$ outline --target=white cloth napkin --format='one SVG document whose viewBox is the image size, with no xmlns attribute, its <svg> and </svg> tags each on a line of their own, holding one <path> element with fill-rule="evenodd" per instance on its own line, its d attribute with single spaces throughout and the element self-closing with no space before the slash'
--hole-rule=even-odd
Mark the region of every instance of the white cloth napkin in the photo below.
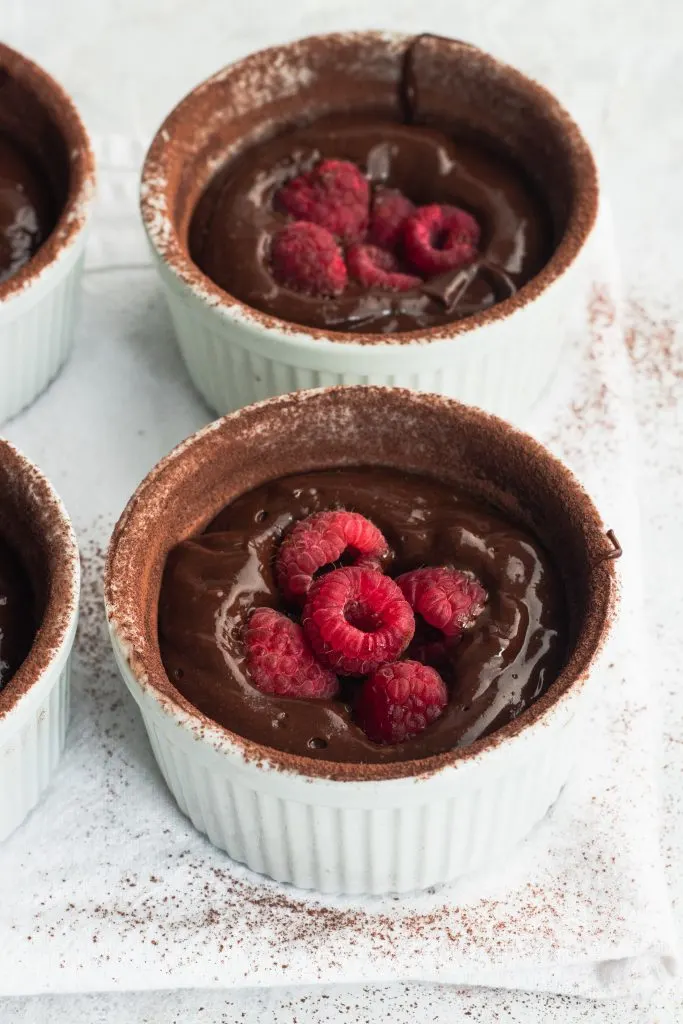
<svg viewBox="0 0 683 1024">
<path fill-rule="evenodd" d="M 608 997 L 648 991 L 677 970 L 676 944 L 658 849 L 658 806 L 652 761 L 657 736 L 649 683 L 656 666 L 641 624 L 641 578 L 638 509 L 631 485 L 638 445 L 631 412 L 630 385 L 617 312 L 618 292 L 609 232 L 605 237 L 585 331 L 529 427 L 577 470 L 622 542 L 623 610 L 577 770 L 548 816 L 508 862 L 450 886 L 404 898 L 324 899 L 270 882 L 233 863 L 194 830 L 169 797 L 152 757 L 134 704 L 119 680 L 109 651 L 101 604 L 102 553 L 112 524 L 139 478 L 171 446 L 210 417 L 191 390 L 172 343 L 170 326 L 145 258 L 134 206 L 138 152 L 120 139 L 105 146 L 99 216 L 93 236 L 77 353 L 65 373 L 33 409 L 10 425 L 6 433 L 42 465 L 60 490 L 80 530 L 85 570 L 83 613 L 74 681 L 73 717 L 66 754 L 48 795 L 23 827 L 0 848 L 0 996 L 52 992 L 214 989 L 412 980 Z"/>
</svg>

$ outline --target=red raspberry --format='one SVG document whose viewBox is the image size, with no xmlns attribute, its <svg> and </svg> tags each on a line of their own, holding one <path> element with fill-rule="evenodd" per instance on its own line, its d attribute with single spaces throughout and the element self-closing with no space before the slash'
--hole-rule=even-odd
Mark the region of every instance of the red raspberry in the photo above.
<svg viewBox="0 0 683 1024">
<path fill-rule="evenodd" d="M 327 564 L 337 562 L 349 548 L 355 565 L 380 570 L 379 558 L 388 553 L 388 545 L 380 530 L 370 521 L 358 513 L 340 510 L 316 513 L 297 523 L 281 544 L 276 561 L 276 576 L 281 593 L 288 599 L 302 598 L 310 589 L 315 574 Z"/>
<path fill-rule="evenodd" d="M 415 625 L 413 613 L 394 581 L 389 577 L 367 568 L 349 567 L 335 570 L 315 581 L 309 592 L 302 619 L 304 630 L 314 653 L 320 662 L 342 675 L 363 675 L 371 672 L 384 663 L 397 659 L 405 649 L 413 636 Z"/>
<path fill-rule="evenodd" d="M 347 263 L 350 274 L 366 287 L 377 287 L 395 291 L 406 291 L 421 285 L 422 281 L 419 277 L 400 272 L 397 258 L 390 252 L 373 245 L 367 245 L 358 243 L 350 247 L 347 253 Z"/>
<path fill-rule="evenodd" d="M 481 230 L 475 219 L 465 211 L 453 206 L 434 204 L 418 208 L 416 212 L 406 220 L 403 232 L 404 251 L 408 260 L 419 272 L 428 277 L 464 266 L 475 258 Z"/>
<path fill-rule="evenodd" d="M 343 292 L 347 283 L 347 272 L 342 253 L 330 232 L 314 224 L 305 222 L 297 222 L 286 225 L 272 240 L 271 258 L 274 275 L 279 282 L 301 293 L 322 296 L 336 296 Z"/>
<path fill-rule="evenodd" d="M 296 219 L 312 222 L 325 228 L 346 244 L 356 241 L 364 235 L 367 227 L 370 191 L 368 182 L 356 165 L 348 161 L 327 159 L 321 162 L 309 172 L 299 175 L 285 184 L 277 194 L 278 203 Z"/>
<path fill-rule="evenodd" d="M 414 612 L 420 614 L 428 624 L 440 630 L 449 638 L 459 637 L 463 631 L 472 626 L 482 611 L 487 597 L 486 592 L 476 578 L 470 573 L 450 568 L 442 567 L 420 569 L 406 573 L 397 578 L 396 582 Z"/>
<path fill-rule="evenodd" d="M 363 685 L 355 709 L 358 722 L 370 740 L 380 744 L 400 743 L 417 735 L 441 715 L 448 702 L 447 689 L 442 679 L 434 669 L 414 661 L 405 660 L 380 667 Z"/>
<path fill-rule="evenodd" d="M 338 693 L 339 683 L 335 674 L 318 663 L 313 656 L 302 628 L 284 615 L 271 608 L 258 608 L 251 616 L 247 624 L 245 636 L 246 662 L 253 685 L 264 693 L 288 697 L 330 699 Z"/>
<path fill-rule="evenodd" d="M 374 195 L 368 235 L 368 240 L 375 245 L 388 250 L 394 249 L 401 237 L 404 224 L 406 220 L 415 210 L 414 204 L 398 190 L 385 188 L 377 190 Z"/>
</svg>

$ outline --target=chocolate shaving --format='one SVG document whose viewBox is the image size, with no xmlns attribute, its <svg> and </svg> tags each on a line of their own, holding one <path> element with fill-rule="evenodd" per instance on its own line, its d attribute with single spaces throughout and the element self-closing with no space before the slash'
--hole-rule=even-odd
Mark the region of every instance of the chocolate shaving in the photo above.
<svg viewBox="0 0 683 1024">
<path fill-rule="evenodd" d="M 607 537 L 613 545 L 613 549 L 605 554 L 602 560 L 615 560 L 621 557 L 623 553 L 623 549 L 613 530 L 609 529 L 606 533 Z"/>
<path fill-rule="evenodd" d="M 472 48 L 472 44 L 433 33 L 422 33 L 412 39 L 405 51 L 402 64 L 399 85 L 399 100 L 404 124 L 413 124 L 417 123 L 418 92 L 415 65 L 416 52 L 422 43 L 429 40 L 439 41 L 451 45 L 455 44 L 460 46 Z"/>
<path fill-rule="evenodd" d="M 442 303 L 447 310 L 455 307 L 463 296 L 469 286 L 477 275 L 482 265 L 481 260 L 476 260 L 466 266 L 454 269 L 425 282 L 421 289 L 423 293 Z"/>
</svg>

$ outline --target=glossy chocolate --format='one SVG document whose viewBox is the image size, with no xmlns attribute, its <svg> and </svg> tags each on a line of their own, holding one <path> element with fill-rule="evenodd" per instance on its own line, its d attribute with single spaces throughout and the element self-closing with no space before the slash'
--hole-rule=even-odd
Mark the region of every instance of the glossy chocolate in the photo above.
<svg viewBox="0 0 683 1024">
<path fill-rule="evenodd" d="M 243 495 L 221 512 L 201 537 L 181 543 L 169 555 L 162 583 L 159 607 L 159 642 L 165 668 L 174 685 L 203 713 L 242 736 L 291 753 L 335 761 L 376 763 L 420 758 L 469 744 L 512 720 L 545 691 L 564 664 L 568 643 L 564 588 L 550 557 L 529 531 L 464 493 L 431 479 L 387 469 L 360 468 L 306 473 L 277 480 Z M 278 542 L 292 523 L 316 511 L 333 507 L 351 508 L 366 515 L 382 529 L 394 553 L 387 570 L 393 576 L 418 566 L 451 564 L 475 572 L 489 593 L 488 602 L 474 629 L 453 648 L 439 668 L 449 686 L 450 702 L 445 714 L 418 737 L 399 745 L 382 747 L 369 741 L 352 719 L 352 704 L 358 681 L 343 680 L 340 700 L 307 701 L 266 697 L 250 685 L 244 664 L 242 637 L 245 618 L 253 606 L 266 605 L 286 609 L 276 589 L 271 567 Z"/>
<path fill-rule="evenodd" d="M 424 43 L 439 37 L 424 34 L 416 37 L 405 53 L 396 93 L 401 122 L 361 113 L 328 116 L 286 131 L 229 162 L 210 184 L 198 204 L 189 231 L 190 254 L 199 267 L 220 287 L 254 308 L 292 323 L 335 331 L 373 333 L 406 332 L 446 324 L 487 309 L 512 296 L 544 267 L 554 250 L 554 233 L 548 206 L 524 170 L 506 155 L 498 139 L 468 139 L 421 123 L 421 93 L 420 56 Z M 289 218 L 278 208 L 277 191 L 287 180 L 314 167 L 321 159 L 350 160 L 362 169 L 374 190 L 387 187 L 399 189 L 418 206 L 439 203 L 461 206 L 476 216 L 482 230 L 478 257 L 472 264 L 428 280 L 413 290 L 397 293 L 376 287 L 367 289 L 351 279 L 341 297 L 308 296 L 278 283 L 271 272 L 269 256 L 273 237 Z M 400 269 L 414 272 L 407 264 Z"/>
<path fill-rule="evenodd" d="M 34 596 L 28 575 L 15 551 L 0 536 L 0 691 L 8 683 L 28 654 L 36 631 Z"/>
<path fill-rule="evenodd" d="M 190 245 L 194 260 L 217 284 L 249 305 L 290 322 L 341 331 L 390 332 L 419 329 L 460 319 L 508 298 L 541 269 L 551 254 L 551 228 L 544 204 L 520 169 L 479 143 L 455 141 L 439 130 L 356 116 L 334 116 L 280 136 L 246 153 L 216 179 L 198 205 L 191 230 Z M 459 205 L 475 215 L 483 231 L 479 257 L 471 266 L 428 280 L 421 286 L 401 294 L 378 288 L 367 289 L 352 280 L 338 298 L 308 296 L 276 283 L 269 264 L 270 240 L 289 219 L 277 206 L 277 191 L 284 182 L 316 165 L 323 158 L 350 160 L 363 169 L 374 187 L 398 188 L 416 204 L 441 203 Z"/>
<path fill-rule="evenodd" d="M 54 223 L 55 217 L 47 184 L 33 162 L 8 135 L 0 132 L 0 282 L 12 276 L 31 259 L 49 233 Z"/>
</svg>

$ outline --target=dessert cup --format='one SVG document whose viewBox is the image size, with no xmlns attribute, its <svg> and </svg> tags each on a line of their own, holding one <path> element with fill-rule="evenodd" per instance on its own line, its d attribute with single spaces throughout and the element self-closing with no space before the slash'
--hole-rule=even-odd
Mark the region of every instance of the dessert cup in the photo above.
<svg viewBox="0 0 683 1024">
<path fill-rule="evenodd" d="M 0 132 L 18 143 L 40 169 L 56 207 L 56 221 L 49 235 L 27 263 L 0 284 L 0 423 L 30 404 L 59 372 L 71 349 L 84 249 L 94 187 L 94 160 L 88 135 L 70 98 L 50 76 L 18 52 L 0 44 Z"/>
<path fill-rule="evenodd" d="M 141 204 L 143 219 L 184 360 L 194 384 L 211 407 L 221 414 L 267 397 L 300 389 L 343 384 L 373 384 L 405 387 L 448 395 L 517 421 L 523 420 L 546 386 L 584 310 L 590 286 L 589 251 L 598 205 L 597 175 L 590 149 L 572 119 L 543 87 L 471 45 L 438 37 L 424 37 L 422 66 L 427 68 L 419 114 L 432 123 L 445 123 L 464 136 L 493 138 L 534 178 L 549 207 L 557 245 L 543 269 L 510 298 L 472 316 L 441 326 L 390 335 L 326 331 L 289 323 L 253 309 L 216 285 L 191 259 L 188 239 L 193 214 L 205 188 L 226 161 L 282 128 L 341 111 L 400 117 L 399 87 L 406 54 L 416 37 L 363 32 L 313 37 L 257 53 L 225 69 L 197 87 L 168 116 L 152 142 L 142 173 Z"/>
<path fill-rule="evenodd" d="M 301 887 L 336 893 L 402 892 L 441 883 L 505 856 L 545 814 L 565 783 L 580 749 L 591 687 L 599 672 L 599 655 L 615 614 L 617 590 L 612 547 L 594 505 L 570 472 L 542 446 L 499 419 L 447 398 L 400 389 L 345 387 L 297 393 L 257 404 L 219 420 L 180 445 L 149 474 L 131 499 L 113 534 L 106 567 L 105 600 L 113 647 L 121 673 L 140 708 L 159 767 L 181 810 L 214 844 L 254 870 Z M 157 608 L 166 555 L 178 542 L 199 533 L 232 498 L 283 474 L 350 465 L 386 466 L 463 484 L 529 525 L 555 558 L 567 591 L 572 640 L 565 667 L 541 698 L 506 726 L 470 746 L 423 759 L 376 764 L 339 762 L 297 756 L 245 739 L 205 717 L 175 689 L 163 669 L 158 642 Z"/>
<path fill-rule="evenodd" d="M 39 470 L 6 441 L 0 439 L 0 532 L 17 551 L 28 572 L 36 598 L 39 626 L 28 656 L 0 693 L 0 842 L 13 832 L 37 803 L 48 785 L 64 746 L 69 706 L 70 657 L 76 631 L 80 582 L 80 564 L 77 543 L 68 515 L 53 488 Z"/>
</svg>

